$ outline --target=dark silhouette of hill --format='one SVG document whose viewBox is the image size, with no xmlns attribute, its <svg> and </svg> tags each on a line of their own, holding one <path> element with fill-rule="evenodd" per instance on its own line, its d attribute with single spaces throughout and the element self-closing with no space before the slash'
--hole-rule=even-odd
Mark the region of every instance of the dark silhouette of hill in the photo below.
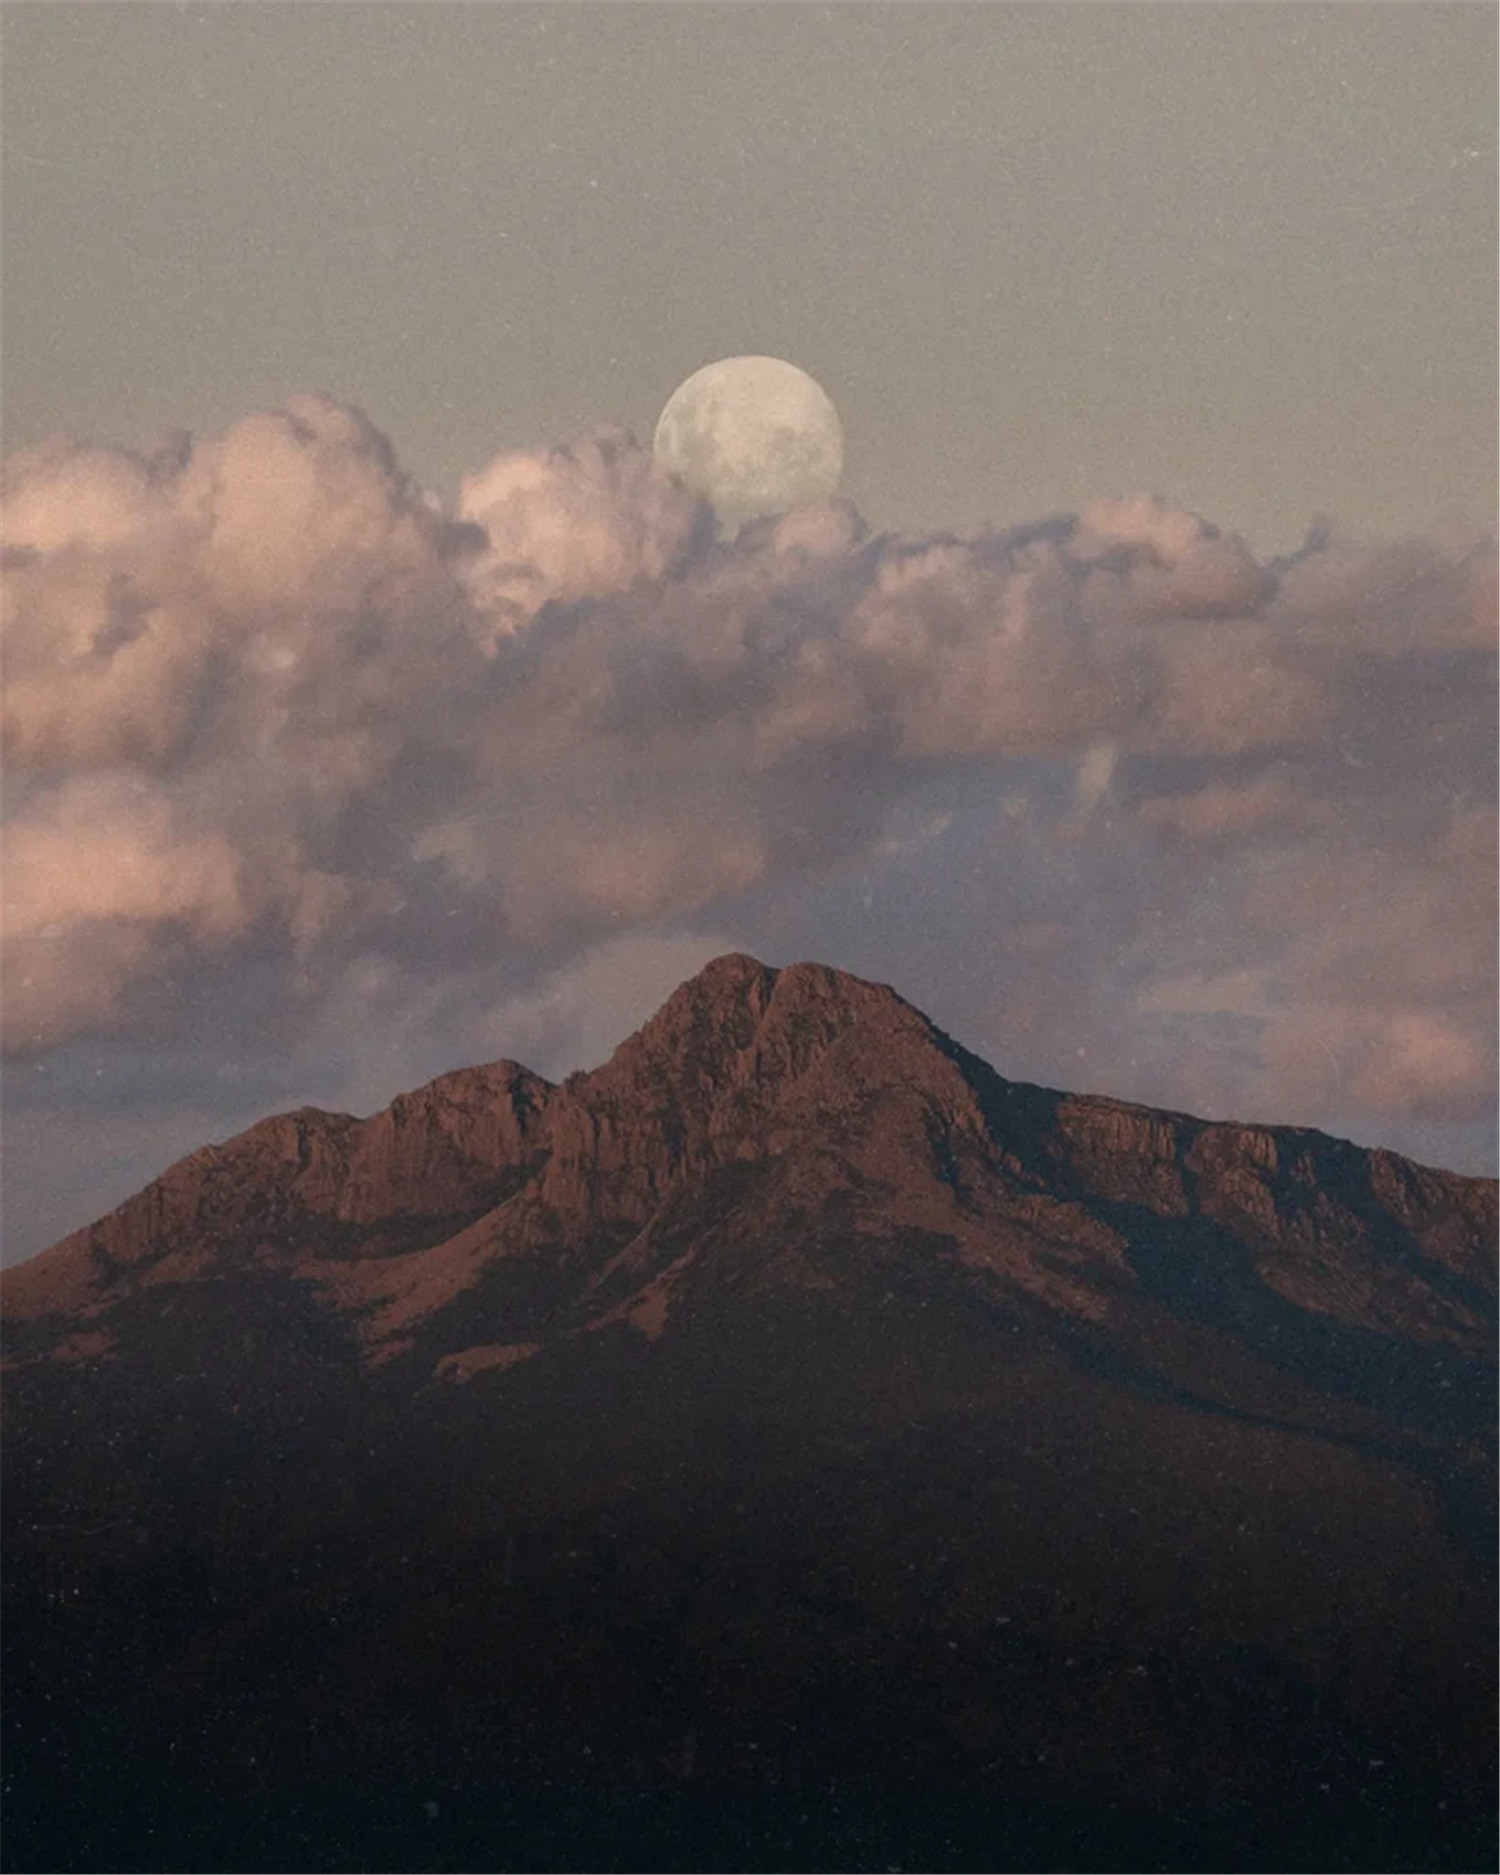
<svg viewBox="0 0 1500 1875">
<path fill-rule="evenodd" d="M 5 1276 L 5 1865 L 11 1869 L 1483 1869 L 1495 1863 L 1495 1187 L 1297 1129 L 1226 1125 L 1007 1082 L 889 990 L 813 964 L 778 970 L 730 955 L 688 983 L 602 1067 L 553 1087 L 512 1062 L 448 1074 L 368 1120 L 302 1109 L 189 1156 L 121 1208 Z"/>
</svg>

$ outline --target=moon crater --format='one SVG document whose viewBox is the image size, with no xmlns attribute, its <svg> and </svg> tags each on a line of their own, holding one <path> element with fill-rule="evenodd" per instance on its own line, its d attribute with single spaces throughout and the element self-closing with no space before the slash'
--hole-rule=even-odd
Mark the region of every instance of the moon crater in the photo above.
<svg viewBox="0 0 1500 1875">
<path fill-rule="evenodd" d="M 660 464 L 713 506 L 722 523 L 731 524 L 826 500 L 837 491 L 843 467 L 843 435 L 836 409 L 825 391 L 808 373 L 785 361 L 760 355 L 723 359 L 694 373 L 674 392 L 660 415 L 652 451 Z"/>
</svg>

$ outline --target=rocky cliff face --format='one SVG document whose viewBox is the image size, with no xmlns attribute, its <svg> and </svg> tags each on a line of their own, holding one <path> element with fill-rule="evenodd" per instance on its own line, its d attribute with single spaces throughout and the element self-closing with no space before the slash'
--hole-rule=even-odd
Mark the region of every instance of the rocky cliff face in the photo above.
<svg viewBox="0 0 1500 1875">
<path fill-rule="evenodd" d="M 780 970 L 730 955 L 690 981 L 602 1067 L 555 1087 L 508 1061 L 444 1076 L 367 1120 L 303 1109 L 192 1155 L 114 1213 L 4 1278 L 11 1763 L 55 1792 L 58 1750 L 138 1809 L 146 1760 L 182 1762 L 219 1804 L 307 1805 L 316 1851 L 245 1820 L 217 1829 L 161 1793 L 151 1866 L 330 1866 L 340 1786 L 444 1790 L 411 1803 L 494 1808 L 496 1790 L 525 1793 L 520 1866 L 1358 1866 L 1453 1867 L 1489 1830 L 1496 1188 L 1296 1129 L 1229 1126 L 1007 1082 L 887 989 L 811 964 Z M 30 1866 L 127 1853 L 98 1798 L 23 1810 Z M 488 1837 L 416 1844 L 413 1813 L 359 1844 L 364 1866 L 507 1866 Z M 871 1818 L 902 1788 L 915 1808 L 866 1837 L 808 1821 L 831 1791 Z M 629 1788 L 699 1819 L 622 1825 L 608 1805 Z M 967 1848 L 929 1841 L 930 1789 L 946 1790 Z M 764 1859 L 715 1835 L 709 1816 L 755 1814 Z M 1264 1846 L 1234 1841 L 1272 1805 L 1291 1806 Z M 562 1788 L 583 1832 L 557 1848 Z M 341 1780 L 310 1774 L 337 1735 Z"/>
</svg>

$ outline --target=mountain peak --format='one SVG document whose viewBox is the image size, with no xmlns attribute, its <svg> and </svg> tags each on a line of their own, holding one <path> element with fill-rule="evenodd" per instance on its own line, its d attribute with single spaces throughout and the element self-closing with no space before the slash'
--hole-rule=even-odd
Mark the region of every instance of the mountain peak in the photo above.
<svg viewBox="0 0 1500 1875">
<path fill-rule="evenodd" d="M 746 952 L 728 952 L 713 958 L 672 993 L 669 1002 L 681 998 L 732 997 L 740 993 L 760 991 L 767 994 L 781 972 L 779 968 L 771 966 Z"/>
<path fill-rule="evenodd" d="M 774 1002 L 784 1003 L 789 997 L 801 1005 L 837 1006 L 853 1013 L 868 1006 L 872 998 L 897 1005 L 902 1000 L 887 986 L 874 984 L 823 963 L 809 961 L 773 967 L 747 953 L 730 952 L 713 959 L 676 989 L 643 1028 L 650 1030 L 660 1023 L 674 1032 L 694 1020 L 735 1019 L 743 1015 L 755 1023 Z"/>
<path fill-rule="evenodd" d="M 715 959 L 685 983 L 595 1072 L 571 1077 L 567 1087 L 594 1109 L 602 1102 L 629 1108 L 637 1119 L 654 1111 L 670 1113 L 673 1130 L 704 1130 L 712 1136 L 732 1130 L 752 1114 L 766 1115 L 781 1104 L 791 1087 L 817 1071 L 829 1104 L 836 1107 L 859 1086 L 911 1077 L 921 1061 L 950 1075 L 943 1039 L 927 1019 L 890 989 L 816 962 L 802 962 L 776 969 L 740 952 Z"/>
<path fill-rule="evenodd" d="M 735 1036 L 748 1035 L 769 1004 L 781 972 L 746 953 L 729 953 L 712 960 L 695 975 L 681 984 L 646 1022 L 615 1051 L 616 1057 L 639 1045 L 656 1048 L 702 1031 L 707 1035 L 717 1027 Z"/>
<path fill-rule="evenodd" d="M 806 1045 L 801 1054 L 816 1053 L 836 1036 L 879 1015 L 895 1018 L 916 1035 L 933 1036 L 930 1023 L 887 986 L 873 983 L 815 961 L 774 968 L 745 953 L 728 953 L 711 961 L 673 993 L 655 1014 L 617 1049 L 611 1063 L 669 1052 L 679 1058 L 686 1049 L 704 1066 L 742 1054 L 770 1034 L 800 1030 Z"/>
</svg>

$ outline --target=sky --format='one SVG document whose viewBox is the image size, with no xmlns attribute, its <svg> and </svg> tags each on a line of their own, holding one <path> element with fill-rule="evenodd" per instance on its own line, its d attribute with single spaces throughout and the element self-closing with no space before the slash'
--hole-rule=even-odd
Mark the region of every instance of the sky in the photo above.
<svg viewBox="0 0 1500 1875">
<path fill-rule="evenodd" d="M 363 1113 L 444 1069 L 506 1054 L 552 1075 L 595 1063 L 713 954 L 819 959 L 890 983 L 1008 1075 L 1222 1117 L 1308 1125 L 1470 1172 L 1495 1170 L 1495 9 L 1468 5 L 72 5 L 10 5 L 3 19 L 4 870 L 5 1258 L 15 1260 L 102 1213 L 186 1151 L 303 1101 Z M 724 537 L 648 449 L 664 401 L 700 365 L 738 352 L 784 356 L 815 375 L 839 409 L 847 465 L 840 498 Z"/>
</svg>

